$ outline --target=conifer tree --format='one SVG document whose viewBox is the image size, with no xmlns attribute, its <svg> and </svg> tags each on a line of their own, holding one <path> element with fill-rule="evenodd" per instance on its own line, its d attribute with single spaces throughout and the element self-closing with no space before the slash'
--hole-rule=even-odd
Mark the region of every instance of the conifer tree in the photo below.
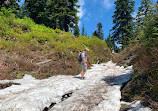
<svg viewBox="0 0 158 111">
<path fill-rule="evenodd" d="M 46 6 L 45 8 L 46 5 L 46 0 L 25 0 L 25 5 L 24 3 L 25 9 L 27 12 L 27 16 L 28 16 L 33 19 L 36 23 L 41 24 L 43 24 L 43 18 L 46 16 L 43 16 L 45 11 Z"/>
<path fill-rule="evenodd" d="M 97 24 L 97 28 L 98 38 L 102 40 L 103 40 L 104 35 L 103 32 L 102 28 L 102 24 L 100 22 Z"/>
<path fill-rule="evenodd" d="M 87 36 L 87 32 L 85 32 L 85 36 Z"/>
<path fill-rule="evenodd" d="M 94 36 L 98 37 L 98 34 L 96 29 L 92 34 Z"/>
<path fill-rule="evenodd" d="M 83 23 L 82 30 L 82 34 L 80 35 L 84 36 L 85 34 L 85 28 Z"/>
<path fill-rule="evenodd" d="M 48 24 L 48 26 L 52 24 L 51 28 L 52 26 L 55 30 L 55 28 L 58 28 L 67 32 L 68 30 L 69 32 L 70 28 L 74 28 L 75 25 L 73 24 L 77 24 L 79 19 L 77 16 L 78 10 L 77 8 L 81 7 L 78 4 L 77 6 L 78 0 L 49 0 L 47 3 L 47 9 L 46 7 L 47 14 L 46 14 L 48 17 L 48 21 L 52 22 Z"/>
<path fill-rule="evenodd" d="M 14 11 L 12 12 L 16 14 L 18 13 L 18 10 L 20 10 L 20 7 L 17 2 L 20 2 L 22 0 L 0 0 L 0 9 L 3 7 L 8 8 L 6 9 L 10 8 Z"/>
<path fill-rule="evenodd" d="M 92 35 L 95 36 L 100 39 L 103 40 L 104 35 L 103 32 L 102 28 L 102 24 L 99 22 L 97 25 L 97 31 L 96 29 Z"/>
<path fill-rule="evenodd" d="M 148 17 L 153 11 L 153 5 L 151 1 L 152 0 L 141 0 L 141 5 L 138 9 L 137 16 L 136 16 L 137 30 L 139 30 L 139 29 L 144 27 L 145 26 L 145 22 L 147 22 L 149 20 Z"/>
<path fill-rule="evenodd" d="M 33 19 L 36 23 L 41 24 L 43 24 L 50 27 L 54 29 L 58 28 L 67 32 L 68 30 L 69 32 L 71 28 L 73 29 L 75 25 L 73 24 L 77 24 L 77 23 L 79 19 L 77 16 L 78 8 L 81 6 L 77 5 L 78 1 L 79 0 L 28 0 L 26 1 L 25 2 L 25 7 L 29 17 Z"/>
<path fill-rule="evenodd" d="M 20 7 L 19 13 L 18 11 L 17 16 L 17 17 L 21 18 L 25 18 L 23 17 L 27 16 L 27 12 L 26 12 L 24 4 Z"/>
<path fill-rule="evenodd" d="M 106 40 L 105 38 L 105 41 L 110 49 L 111 48 L 113 47 L 113 46 L 111 38 L 111 34 L 109 32 L 109 36 L 108 36 Z"/>
<path fill-rule="evenodd" d="M 116 11 L 114 12 L 113 19 L 114 27 L 112 29 L 113 33 L 112 34 L 112 41 L 113 39 L 115 44 L 115 40 L 118 44 L 122 44 L 122 48 L 123 48 L 127 45 L 129 44 L 129 40 L 133 38 L 133 22 L 132 24 L 133 17 L 131 15 L 134 11 L 134 1 L 132 0 L 117 0 L 115 3 L 116 6 L 115 7 Z"/>
<path fill-rule="evenodd" d="M 74 35 L 77 37 L 79 37 L 80 34 L 79 31 L 80 33 L 78 25 L 76 24 L 74 28 Z"/>
<path fill-rule="evenodd" d="M 69 13 L 69 23 L 68 21 L 69 27 L 73 28 L 74 26 L 74 24 L 78 24 L 79 18 L 77 15 L 78 11 L 79 13 L 78 8 L 81 6 L 77 4 L 79 1 L 80 0 L 69 0 L 69 10 L 70 8 Z"/>
<path fill-rule="evenodd" d="M 54 29 L 58 28 L 59 29 L 60 29 L 59 22 L 59 15 L 58 14 L 60 11 L 59 6 L 60 8 L 59 3 L 61 1 L 57 0 L 48 0 L 46 4 L 46 9 L 47 7 L 46 13 L 47 17 L 46 18 L 45 17 L 46 21 L 45 25 L 50 27 Z"/>
</svg>

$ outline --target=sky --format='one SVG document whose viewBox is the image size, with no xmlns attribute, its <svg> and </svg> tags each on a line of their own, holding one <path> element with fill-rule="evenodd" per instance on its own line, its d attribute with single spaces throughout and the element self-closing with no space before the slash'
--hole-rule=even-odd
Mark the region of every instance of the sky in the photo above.
<svg viewBox="0 0 158 111">
<path fill-rule="evenodd" d="M 79 0 L 79 4 L 81 5 L 80 10 L 79 8 L 80 13 L 78 13 L 78 15 L 80 18 L 79 24 L 80 30 L 81 31 L 82 29 L 83 23 L 85 27 L 85 31 L 86 31 L 88 36 L 91 36 L 94 31 L 96 30 L 97 26 L 98 23 L 101 22 L 103 26 L 103 28 L 102 28 L 104 32 L 104 39 L 107 38 L 113 26 L 113 20 L 112 16 L 114 15 L 115 7 L 114 1 L 116 0 Z M 140 5 L 140 1 L 142 0 L 134 0 L 135 2 L 135 6 L 134 8 L 135 12 L 131 15 L 134 17 L 136 16 L 138 8 Z M 153 2 L 156 2 L 156 0 L 153 0 Z"/>
<path fill-rule="evenodd" d="M 81 7 L 80 6 L 78 15 L 80 19 L 79 23 L 80 33 L 82 29 L 83 24 L 84 26 L 88 36 L 91 36 L 94 31 L 96 30 L 97 26 L 98 23 L 101 22 L 103 26 L 103 29 L 102 27 L 104 34 L 104 39 L 107 38 L 113 26 L 113 20 L 112 16 L 114 15 L 115 7 L 114 1 L 117 1 L 115 0 L 79 0 L 79 3 L 78 3 Z M 134 17 L 136 16 L 138 8 L 140 5 L 140 1 L 142 0 L 133 0 L 135 1 L 135 5 L 134 10 L 136 11 L 131 15 Z M 20 4 L 21 6 L 24 2 L 24 0 L 21 0 Z M 151 1 L 155 2 L 158 0 L 153 0 Z"/>
</svg>

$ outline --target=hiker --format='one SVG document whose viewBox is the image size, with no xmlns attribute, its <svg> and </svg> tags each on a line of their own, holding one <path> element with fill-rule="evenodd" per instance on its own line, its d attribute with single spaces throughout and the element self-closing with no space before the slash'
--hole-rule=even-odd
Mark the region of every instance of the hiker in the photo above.
<svg viewBox="0 0 158 111">
<path fill-rule="evenodd" d="M 81 60 L 82 70 L 81 75 L 81 79 L 84 79 L 84 76 L 86 72 L 88 66 L 87 63 L 87 54 L 89 50 L 90 49 L 86 48 L 85 49 L 82 53 L 81 51 L 82 62 Z"/>
</svg>

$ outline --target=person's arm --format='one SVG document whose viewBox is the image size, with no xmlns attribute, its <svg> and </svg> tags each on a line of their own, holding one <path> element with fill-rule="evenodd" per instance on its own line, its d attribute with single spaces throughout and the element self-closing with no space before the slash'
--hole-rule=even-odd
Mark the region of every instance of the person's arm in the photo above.
<svg viewBox="0 0 158 111">
<path fill-rule="evenodd" d="M 85 53 L 82 53 L 82 60 L 86 67 L 87 67 L 87 63 L 85 61 Z"/>
<path fill-rule="evenodd" d="M 87 63 L 85 62 L 85 58 L 82 58 L 83 62 L 87 68 Z"/>
</svg>

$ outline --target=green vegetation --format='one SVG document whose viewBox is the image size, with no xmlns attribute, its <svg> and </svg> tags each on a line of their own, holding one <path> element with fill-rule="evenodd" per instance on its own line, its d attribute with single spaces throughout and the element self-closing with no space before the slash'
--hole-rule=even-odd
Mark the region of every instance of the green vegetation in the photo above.
<svg viewBox="0 0 158 111">
<path fill-rule="evenodd" d="M 95 33 L 94 31 L 93 36 L 95 36 L 100 39 L 103 40 L 104 38 L 104 36 L 102 28 L 102 23 L 99 22 L 97 25 L 97 30 L 95 30 Z"/>
<path fill-rule="evenodd" d="M 78 52 L 84 50 L 85 46 L 89 48 L 90 63 L 95 63 L 99 57 L 100 62 L 105 62 L 109 60 L 111 55 L 110 50 L 105 42 L 97 38 L 91 38 L 83 36 L 76 37 L 70 33 L 62 31 L 58 29 L 54 30 L 43 25 L 38 25 L 33 22 L 30 18 L 25 17 L 24 19 L 16 18 L 14 14 L 10 13 L 13 11 L 2 8 L 0 14 L 0 51 L 3 55 L 1 57 L 6 63 L 9 69 L 6 73 L 10 74 L 11 77 L 17 78 L 22 77 L 23 73 L 31 74 L 37 78 L 44 78 L 59 74 L 73 75 L 77 74 L 81 71 L 81 67 L 77 60 Z"/>
<path fill-rule="evenodd" d="M 115 42 L 119 41 L 122 45 L 123 50 L 118 54 L 114 54 L 113 59 L 114 62 L 117 62 L 117 64 L 126 67 L 129 65 L 133 65 L 134 71 L 134 73 L 131 80 L 122 90 L 122 100 L 127 101 L 133 101 L 139 99 L 140 101 L 140 98 L 145 106 L 149 106 L 153 108 L 153 110 L 157 111 L 158 109 L 158 55 L 158 15 L 157 4 L 153 5 L 151 1 L 152 0 L 141 0 L 141 5 L 138 9 L 138 11 L 133 29 L 132 28 L 132 18 L 130 14 L 133 10 L 133 1 L 127 3 L 129 3 L 129 4 L 125 6 L 124 5 L 128 0 L 124 0 L 124 2 L 119 0 L 115 2 L 116 6 L 116 11 L 114 17 L 113 15 L 114 19 L 115 26 L 113 27 L 113 31 L 114 31 L 112 36 L 111 38 L 110 34 L 106 41 L 107 42 L 109 47 L 115 47 L 115 51 L 116 51 Z M 125 12 L 129 14 L 128 16 L 123 15 Z M 120 10 L 120 8 L 123 4 L 122 10 Z M 124 12 L 125 9 L 129 9 L 125 11 Z"/>
<path fill-rule="evenodd" d="M 130 40 L 133 39 L 133 18 L 131 14 L 134 12 L 134 1 L 132 0 L 118 0 L 115 2 L 116 8 L 115 6 L 116 11 L 114 12 L 113 19 L 114 27 L 112 29 L 113 33 L 112 31 L 113 48 L 115 48 L 115 42 L 117 42 L 117 43 L 122 45 L 122 49 L 123 49 L 128 45 Z"/>
<path fill-rule="evenodd" d="M 0 3 L 0 9 L 3 7 L 8 8 L 6 9 L 11 8 L 13 11 L 13 13 L 17 14 L 20 9 L 20 7 L 17 2 L 20 2 L 22 0 L 1 0 Z"/>
<path fill-rule="evenodd" d="M 82 31 L 81 35 L 84 36 L 85 34 L 85 30 L 84 23 L 82 27 Z"/>
<path fill-rule="evenodd" d="M 152 0 L 142 0 L 141 3 L 141 5 L 138 9 L 136 20 L 137 28 L 136 30 L 138 34 L 140 30 L 138 29 L 142 29 L 146 24 L 146 23 L 150 18 L 149 14 L 150 15 L 152 12 L 153 14 L 153 7 L 154 9 L 153 5 L 154 6 L 151 1 Z"/>
<path fill-rule="evenodd" d="M 111 48 L 113 47 L 111 40 L 112 42 L 111 34 L 109 32 L 109 36 L 108 36 L 106 40 L 105 38 L 105 41 L 110 49 Z"/>
<path fill-rule="evenodd" d="M 55 29 L 57 28 L 67 32 L 71 29 L 70 28 L 74 29 L 75 24 L 77 24 L 79 19 L 77 16 L 78 9 L 76 9 L 80 7 L 78 4 L 77 6 L 78 0 L 25 0 L 24 7 L 26 11 L 27 15 L 28 16 L 34 20 L 36 24 L 37 23 L 40 24 L 44 24 L 44 25 L 52 28 Z"/>
<path fill-rule="evenodd" d="M 114 61 L 121 65 L 127 66 L 132 64 L 134 69 L 134 74 L 130 82 L 123 88 L 122 93 L 122 99 L 128 101 L 132 101 L 137 99 L 141 99 L 143 104 L 151 107 L 156 111 L 158 110 L 158 103 L 157 105 L 158 99 L 158 18 L 157 5 L 155 5 L 157 7 L 152 7 L 153 5 L 149 4 L 152 2 L 149 0 L 142 0 L 139 9 L 136 21 L 136 26 L 135 30 L 136 30 L 134 35 L 136 35 L 135 39 L 129 42 L 130 43 L 126 49 L 125 49 L 119 54 L 114 56 Z"/>
<path fill-rule="evenodd" d="M 0 10 L 3 6 L 4 7 L 8 9 L 10 8 L 12 9 L 14 14 L 16 14 L 16 16 L 20 18 L 24 18 L 26 16 L 31 18 L 35 23 L 40 24 L 44 24 L 44 25 L 49 27 L 55 29 L 57 28 L 67 32 L 74 29 L 75 25 L 77 25 L 79 19 L 77 15 L 79 6 L 78 4 L 77 6 L 78 0 L 65 0 L 67 1 L 59 0 L 25 0 L 23 5 L 21 6 L 18 5 L 18 2 L 22 1 L 20 0 L 1 0 L 0 3 Z"/>
<path fill-rule="evenodd" d="M 77 23 L 74 28 L 74 35 L 77 37 L 79 37 L 80 33 L 80 31 Z"/>
<path fill-rule="evenodd" d="M 154 102 L 158 102 L 158 65 L 158 12 L 155 13 L 155 14 L 151 16 L 149 21 L 147 22 L 146 23 L 146 28 L 145 26 L 143 30 L 144 34 L 140 37 L 139 45 L 140 43 L 140 46 L 139 51 L 136 51 L 136 57 L 134 61 L 135 61 L 134 66 L 136 74 L 134 78 L 132 79 L 138 81 L 139 85 L 136 86 L 140 87 L 139 93 L 135 93 L 141 96 L 145 97 L 146 101 L 149 100 L 151 100 L 147 102 L 152 106 L 156 108 L 158 106 L 154 106 Z"/>
</svg>

